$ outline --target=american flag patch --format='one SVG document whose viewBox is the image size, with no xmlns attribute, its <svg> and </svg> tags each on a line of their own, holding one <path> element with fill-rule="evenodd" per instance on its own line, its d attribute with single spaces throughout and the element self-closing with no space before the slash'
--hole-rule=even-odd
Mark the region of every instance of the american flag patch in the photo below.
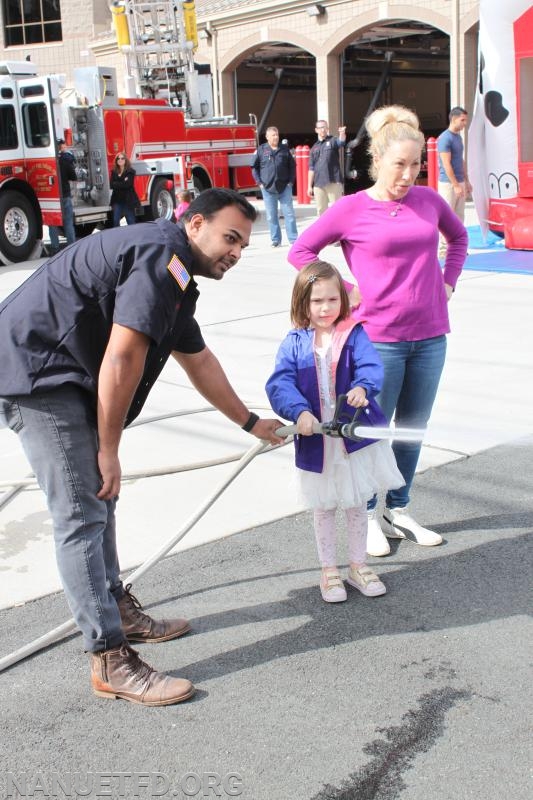
<svg viewBox="0 0 533 800">
<path fill-rule="evenodd" d="M 168 264 L 167 268 L 183 291 L 185 291 L 191 278 L 185 267 L 177 256 L 175 254 Z"/>
</svg>

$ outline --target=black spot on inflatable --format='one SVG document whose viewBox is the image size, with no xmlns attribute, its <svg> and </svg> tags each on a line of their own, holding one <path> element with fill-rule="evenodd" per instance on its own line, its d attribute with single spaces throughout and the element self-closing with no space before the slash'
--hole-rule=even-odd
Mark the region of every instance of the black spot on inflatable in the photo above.
<svg viewBox="0 0 533 800">
<path fill-rule="evenodd" d="M 485 113 L 487 118 L 494 127 L 498 127 L 506 120 L 509 115 L 509 111 L 503 105 L 501 93 L 496 91 L 488 91 L 484 99 Z"/>
</svg>

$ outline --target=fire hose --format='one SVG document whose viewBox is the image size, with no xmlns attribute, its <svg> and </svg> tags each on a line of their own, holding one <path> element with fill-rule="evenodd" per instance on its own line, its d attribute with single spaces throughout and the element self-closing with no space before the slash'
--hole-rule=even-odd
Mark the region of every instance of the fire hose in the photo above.
<svg viewBox="0 0 533 800">
<path fill-rule="evenodd" d="M 345 394 L 338 397 L 333 419 L 329 422 L 313 424 L 313 433 L 356 440 L 367 439 L 371 440 L 390 439 L 409 441 L 421 441 L 426 431 L 420 429 L 362 425 L 361 420 L 362 409 L 357 409 L 350 420 L 340 409 L 347 399 Z M 134 584 L 178 544 L 209 509 L 225 490 L 255 457 L 270 448 L 269 442 L 260 440 L 241 456 L 229 475 L 186 521 L 179 531 L 173 535 L 141 565 L 130 574 L 127 579 L 129 584 Z M 77 627 L 74 620 L 70 619 L 47 633 L 15 651 L 0 659 L 0 672 L 8 668 L 21 660 L 62 639 L 75 631 Z M 286 437 L 298 433 L 296 424 L 279 427 L 276 432 L 279 436 Z M 188 467 L 189 469 L 226 462 L 238 458 L 235 456 Z M 182 415 L 178 412 L 144 420 L 144 422 Z M 19 482 L 9 495 L 31 482 L 25 478 Z M 161 469 L 149 474 L 165 474 Z M 172 468 L 173 473 L 181 470 L 178 468 Z M 208 408 L 201 411 L 212 410 Z"/>
<path fill-rule="evenodd" d="M 132 584 L 145 574 L 183 538 L 206 512 L 223 492 L 252 460 L 257 455 L 267 449 L 270 445 L 266 442 L 261 440 L 243 454 L 229 475 L 186 521 L 180 530 L 175 534 L 160 548 L 155 552 L 140 566 L 128 576 L 128 583 Z M 0 672 L 21 660 L 46 647 L 74 632 L 77 627 L 72 618 L 41 637 L 0 659 Z"/>
</svg>

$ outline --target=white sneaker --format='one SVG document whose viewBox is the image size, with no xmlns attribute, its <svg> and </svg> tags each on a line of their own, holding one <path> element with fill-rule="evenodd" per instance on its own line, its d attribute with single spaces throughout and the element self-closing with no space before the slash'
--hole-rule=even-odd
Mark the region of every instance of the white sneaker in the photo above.
<svg viewBox="0 0 533 800">
<path fill-rule="evenodd" d="M 390 552 L 390 546 L 382 530 L 379 522 L 376 516 L 376 509 L 368 510 L 368 524 L 367 543 L 366 550 L 369 555 L 379 557 L 388 555 Z"/>
<path fill-rule="evenodd" d="M 385 523 L 384 527 L 386 536 L 390 538 L 408 539 L 422 546 L 434 546 L 442 544 L 442 537 L 437 533 L 418 524 L 408 513 L 408 506 L 402 508 L 386 509 L 384 511 L 383 519 Z"/>
</svg>

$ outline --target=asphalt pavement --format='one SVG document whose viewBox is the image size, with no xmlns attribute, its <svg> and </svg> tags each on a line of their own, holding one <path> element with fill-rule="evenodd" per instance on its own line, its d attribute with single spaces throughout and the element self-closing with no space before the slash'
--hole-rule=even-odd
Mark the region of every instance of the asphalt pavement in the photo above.
<svg viewBox="0 0 533 800">
<path fill-rule="evenodd" d="M 191 679 L 199 689 L 194 699 L 180 706 L 151 709 L 95 698 L 89 687 L 87 658 L 76 633 L 0 673 L 2 740 L 0 747 L 0 797 L 240 797 L 249 800 L 494 800 L 531 797 L 533 783 L 531 718 L 533 462 L 531 274 L 464 272 L 452 303 L 448 361 L 412 496 L 414 516 L 443 535 L 444 545 L 433 549 L 395 541 L 390 557 L 370 560 L 387 585 L 387 596 L 370 599 L 349 588 L 347 603 L 329 606 L 320 599 L 311 515 L 294 504 L 291 447 L 270 450 L 255 458 L 182 542 L 179 552 L 162 560 L 135 585 L 135 592 L 154 616 L 188 615 L 193 633 L 173 642 L 139 647 L 144 658 L 158 668 Z M 286 248 L 270 252 L 263 220 L 242 263 L 220 283 L 203 283 L 198 316 L 209 342 L 240 392 L 256 409 L 267 404 L 262 390 L 278 343 L 288 327 L 288 300 L 294 272 L 285 264 Z M 49 520 L 40 491 L 30 487 L 17 493 L 0 511 L 0 658 L 70 618 L 63 596 L 57 589 Z M 119 524 L 122 565 L 133 568 L 169 538 L 231 471 L 232 464 L 129 481 L 121 492 Z M 123 466 L 143 472 L 245 452 L 255 441 L 210 412 L 149 422 L 124 436 Z M 143 415 L 144 419 L 205 406 L 175 368 L 165 370 Z M 29 472 L 12 433 L 0 431 L 0 480 L 15 483 Z M 0 269 L 0 295 L 5 296 L 36 264 Z M 311 221 L 310 208 L 297 209 L 301 227 Z M 341 265 L 337 247 L 325 255 Z"/>
<path fill-rule="evenodd" d="M 0 674 L 3 726 L 0 795 L 16 780 L 28 792 L 14 797 L 82 796 L 74 793 L 52 795 L 54 777 L 81 791 L 94 787 L 88 797 L 240 797 L 249 800 L 494 800 L 531 797 L 532 738 L 531 663 L 533 632 L 531 616 L 533 448 L 530 438 L 423 472 L 416 481 L 416 514 L 445 538 L 440 548 L 420 548 L 406 541 L 396 544 L 390 557 L 372 560 L 389 588 L 386 596 L 370 600 L 349 588 L 347 603 L 331 606 L 321 601 L 310 514 L 305 512 L 166 558 L 135 588 L 152 615 L 189 615 L 194 631 L 181 640 L 138 648 L 149 663 L 194 681 L 199 690 L 194 699 L 180 706 L 150 709 L 94 697 L 89 689 L 87 663 L 78 634 Z M 0 613 L 3 651 L 14 649 L 64 620 L 68 612 L 62 596 L 57 594 Z M 28 794 L 37 785 L 50 793 Z"/>
</svg>

